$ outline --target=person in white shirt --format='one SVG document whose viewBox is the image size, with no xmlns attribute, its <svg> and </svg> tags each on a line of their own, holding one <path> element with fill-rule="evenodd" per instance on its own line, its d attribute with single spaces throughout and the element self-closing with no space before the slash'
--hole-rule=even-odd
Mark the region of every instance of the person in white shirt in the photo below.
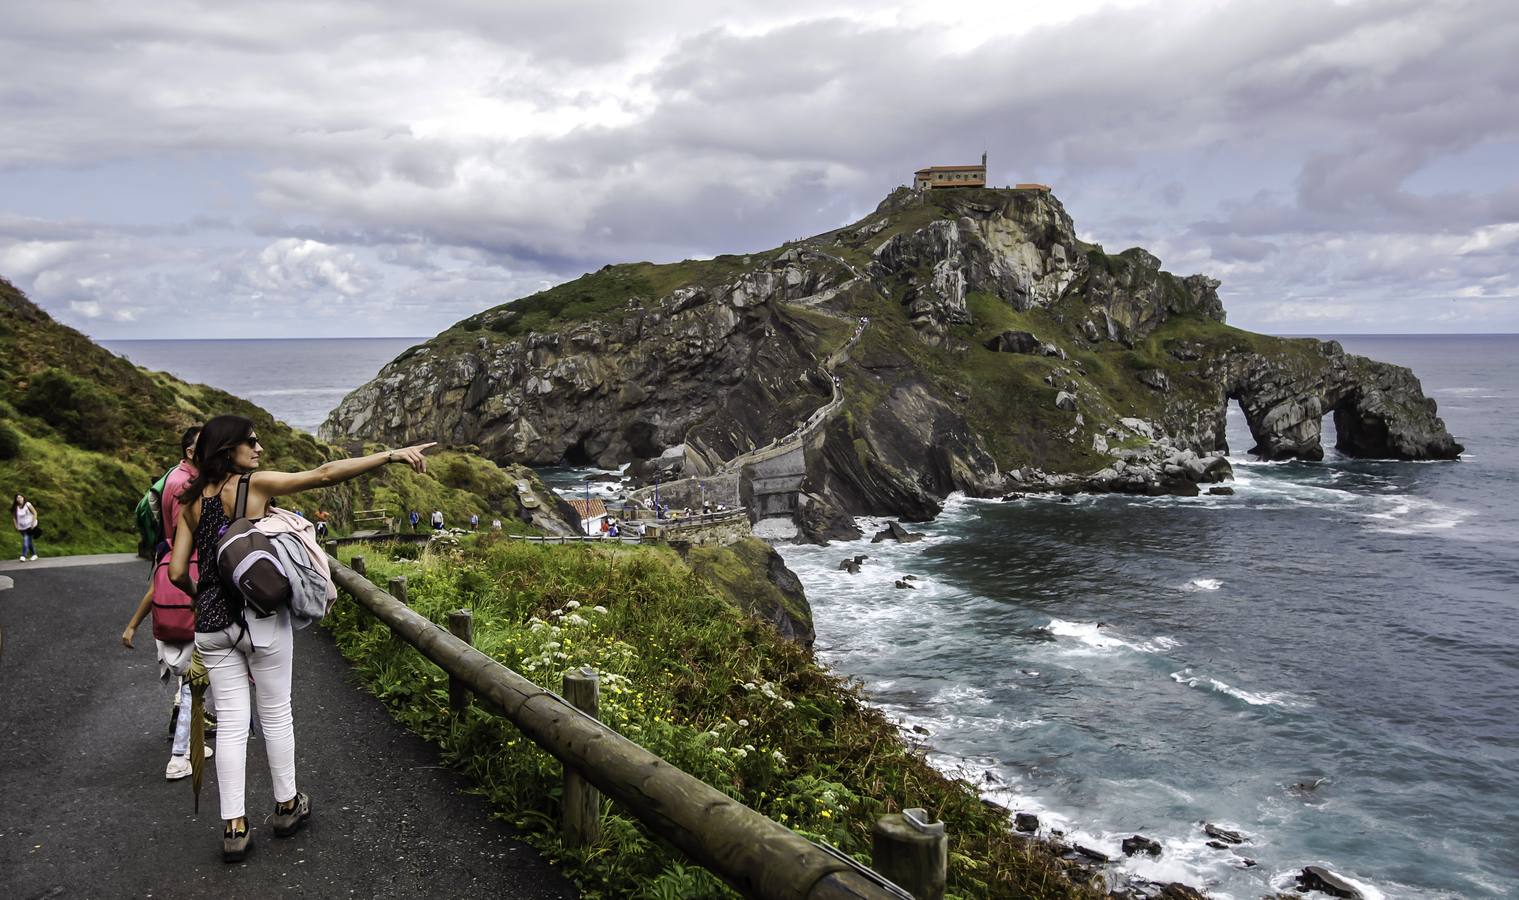
<svg viewBox="0 0 1519 900">
<path fill-rule="evenodd" d="M 20 561 L 37 560 L 35 541 L 37 534 L 38 515 L 35 508 L 21 493 L 15 495 L 13 506 L 13 525 L 21 535 L 22 543 Z"/>
</svg>

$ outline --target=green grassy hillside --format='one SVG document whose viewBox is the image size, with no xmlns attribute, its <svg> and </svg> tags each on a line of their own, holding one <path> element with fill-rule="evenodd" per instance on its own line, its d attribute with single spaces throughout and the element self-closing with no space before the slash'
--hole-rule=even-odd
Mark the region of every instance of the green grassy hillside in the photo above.
<svg viewBox="0 0 1519 900">
<path fill-rule="evenodd" d="M 16 493 L 24 493 L 38 509 L 43 534 L 38 546 L 43 555 L 132 551 L 138 548 L 132 510 L 146 487 L 178 459 L 178 438 L 185 428 L 219 414 L 238 414 L 252 419 L 265 446 L 267 466 L 288 471 L 310 468 L 346 454 L 274 419 L 268 411 L 224 391 L 143 369 L 95 344 L 82 333 L 54 321 L 11 284 L 0 277 L 0 489 L 8 505 Z M 520 530 L 514 481 L 533 477 L 528 470 L 506 470 L 463 452 L 444 451 L 433 456 L 427 476 L 396 465 L 338 488 L 309 492 L 287 504 L 311 513 L 322 508 L 335 512 L 340 531 L 352 509 L 386 506 L 392 514 L 442 509 L 450 524 L 464 524 L 474 512 L 486 522 L 499 515 L 510 530 Z M 0 559 L 19 555 L 20 536 L 8 525 L 0 531 Z"/>
</svg>

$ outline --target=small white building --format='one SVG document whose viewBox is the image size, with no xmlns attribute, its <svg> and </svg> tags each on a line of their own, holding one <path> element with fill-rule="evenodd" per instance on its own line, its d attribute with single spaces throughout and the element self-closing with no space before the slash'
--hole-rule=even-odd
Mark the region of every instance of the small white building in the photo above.
<svg viewBox="0 0 1519 900">
<path fill-rule="evenodd" d="M 603 500 L 598 498 L 585 499 L 571 498 L 566 498 L 567 502 L 575 509 L 581 520 L 582 532 L 588 535 L 602 535 L 602 526 L 606 521 L 609 514 Z"/>
</svg>

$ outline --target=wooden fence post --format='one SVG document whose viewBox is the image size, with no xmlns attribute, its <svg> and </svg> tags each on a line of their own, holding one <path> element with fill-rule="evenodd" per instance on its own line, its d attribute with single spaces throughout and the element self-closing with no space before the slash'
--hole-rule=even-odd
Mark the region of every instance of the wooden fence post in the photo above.
<svg viewBox="0 0 1519 900">
<path fill-rule="evenodd" d="M 947 841 L 944 822 L 930 823 L 925 810 L 915 808 L 883 816 L 876 823 L 873 835 L 872 868 L 909 892 L 917 900 L 940 900 L 944 897 L 947 877 Z"/>
<path fill-rule="evenodd" d="M 405 576 L 394 576 L 389 581 L 389 593 L 398 600 L 401 604 L 409 606 L 407 594 L 407 580 Z"/>
<path fill-rule="evenodd" d="M 472 610 L 460 609 L 448 613 L 448 628 L 451 634 L 468 644 L 473 646 L 473 621 Z M 449 702 L 451 711 L 457 715 L 468 710 L 471 700 L 470 691 L 464 683 L 452 675 L 449 675 Z"/>
<path fill-rule="evenodd" d="M 367 579 L 367 567 L 366 560 L 364 555 L 357 555 L 351 558 L 350 567 L 359 576 Z"/>
<path fill-rule="evenodd" d="M 569 847 L 585 846 L 599 841 L 601 835 L 600 810 L 600 792 L 573 769 L 566 767 L 564 773 L 562 820 L 563 837 Z M 599 700 L 599 676 L 593 668 L 586 667 L 563 674 L 563 696 L 571 704 L 592 718 L 598 718 Z"/>
<path fill-rule="evenodd" d="M 328 556 L 336 559 L 338 555 L 337 549 L 338 545 L 335 540 L 329 540 L 324 543 L 324 548 Z"/>
</svg>

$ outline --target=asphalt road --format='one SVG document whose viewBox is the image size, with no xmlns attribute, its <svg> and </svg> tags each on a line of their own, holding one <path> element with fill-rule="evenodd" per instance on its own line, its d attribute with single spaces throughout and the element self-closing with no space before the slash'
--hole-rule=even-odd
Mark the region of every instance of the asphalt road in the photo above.
<svg viewBox="0 0 1519 900">
<path fill-rule="evenodd" d="M 313 798 L 313 818 L 306 829 L 291 839 L 274 839 L 268 819 L 274 805 L 261 737 L 249 741 L 248 810 L 254 828 L 251 852 L 242 864 L 222 864 L 214 762 L 208 769 L 197 816 L 188 780 L 166 782 L 168 694 L 159 684 L 149 622 L 139 629 L 135 652 L 122 648 L 118 638 L 146 584 L 148 566 L 141 561 L 9 570 L 14 586 L 0 592 L 0 894 L 7 900 L 35 898 L 429 897 L 569 898 L 578 896 L 573 886 L 491 815 L 482 799 L 464 795 L 464 778 L 440 766 L 432 747 L 394 723 L 378 702 L 353 684 L 347 664 L 319 625 L 297 634 L 294 702 L 299 786 Z"/>
</svg>

